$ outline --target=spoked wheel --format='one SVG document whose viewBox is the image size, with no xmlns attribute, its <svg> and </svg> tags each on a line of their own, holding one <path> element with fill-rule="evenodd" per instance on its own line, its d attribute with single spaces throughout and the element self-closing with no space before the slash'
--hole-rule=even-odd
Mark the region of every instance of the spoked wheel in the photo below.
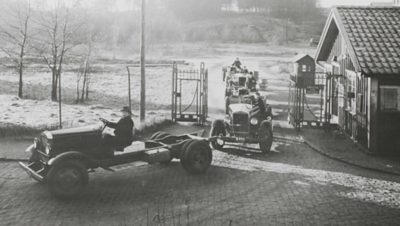
<svg viewBox="0 0 400 226">
<path fill-rule="evenodd" d="M 264 123 L 261 123 L 260 127 L 259 136 L 263 141 L 262 140 L 259 144 L 260 146 L 260 150 L 264 153 L 268 153 L 271 149 L 273 140 L 273 136 L 272 129 Z"/>
<path fill-rule="evenodd" d="M 193 174 L 200 174 L 205 173 L 210 166 L 212 161 L 212 152 L 210 148 L 206 142 L 198 140 L 193 140 L 183 146 L 186 148 L 182 150 L 181 157 L 181 163 L 184 169 L 190 173 Z"/>
<path fill-rule="evenodd" d="M 221 120 L 216 120 L 215 122 L 214 120 L 210 133 L 211 137 L 220 136 L 226 136 L 226 132 L 224 122 Z M 224 145 L 225 145 L 225 141 L 224 141 L 220 139 L 216 139 L 216 140 L 210 142 L 212 147 L 215 149 L 220 150 L 222 150 Z"/>
<path fill-rule="evenodd" d="M 60 198 L 69 198 L 74 196 L 80 193 L 84 189 L 88 182 L 88 174 L 87 170 L 85 166 L 82 162 L 74 160 L 68 160 L 70 161 L 63 162 L 52 167 L 49 172 L 48 177 L 48 185 L 52 194 Z"/>
</svg>

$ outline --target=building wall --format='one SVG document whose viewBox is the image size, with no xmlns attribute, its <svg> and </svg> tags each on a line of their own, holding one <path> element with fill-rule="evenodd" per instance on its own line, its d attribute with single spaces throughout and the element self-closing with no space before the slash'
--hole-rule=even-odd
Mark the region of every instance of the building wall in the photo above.
<svg viewBox="0 0 400 226">
<path fill-rule="evenodd" d="M 379 131 L 378 130 L 378 97 L 379 91 L 378 87 L 379 87 L 377 78 L 370 78 L 369 81 L 369 118 L 369 138 L 368 147 L 371 152 L 377 152 L 378 148 L 377 143 L 378 145 L 378 139 L 377 135 Z"/>
<path fill-rule="evenodd" d="M 387 77 L 382 77 L 379 79 L 378 94 L 378 114 L 377 118 L 378 122 L 377 127 L 378 127 L 377 138 L 378 143 L 377 148 L 377 152 L 380 153 L 400 155 L 400 78 L 397 76 Z"/>
<path fill-rule="evenodd" d="M 341 34 L 339 33 L 336 38 L 329 54 L 327 62 L 332 69 L 327 69 L 335 74 L 339 74 L 340 76 L 336 78 L 332 78 L 331 87 L 329 87 L 332 98 L 330 101 L 330 112 L 334 119 L 337 117 L 337 121 L 340 127 L 352 138 L 356 140 L 365 147 L 368 147 L 368 139 L 369 135 L 368 126 L 368 99 L 368 86 L 367 79 L 363 77 L 360 73 L 356 73 L 354 65 L 350 57 L 349 51 Z"/>
<path fill-rule="evenodd" d="M 369 104 L 368 99 L 369 101 L 368 83 L 368 78 L 364 77 L 360 74 L 358 74 L 357 77 L 357 86 L 355 98 L 356 98 L 356 117 L 357 122 L 356 135 L 356 140 L 361 143 L 364 147 L 368 147 L 368 142 L 369 132 L 368 127 L 369 121 L 368 112 Z"/>
</svg>

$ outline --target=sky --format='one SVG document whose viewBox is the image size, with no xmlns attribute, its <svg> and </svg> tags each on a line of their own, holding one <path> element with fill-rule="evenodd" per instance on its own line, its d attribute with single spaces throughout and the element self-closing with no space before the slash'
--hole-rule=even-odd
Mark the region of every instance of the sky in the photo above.
<svg viewBox="0 0 400 226">
<path fill-rule="evenodd" d="M 385 2 L 392 2 L 392 0 L 320 0 L 321 6 L 324 7 L 331 7 L 335 5 L 370 5 L 370 3 L 375 2 L 380 2 L 378 3 Z"/>
<path fill-rule="evenodd" d="M 384 2 L 393 2 L 393 0 L 319 0 L 322 7 L 331 7 L 337 5 L 369 5 L 373 2 L 381 3 Z M 140 1 L 138 0 L 108 0 L 114 2 L 114 5 L 111 10 L 122 11 L 133 8 L 133 1 Z M 41 4 L 46 3 L 51 5 L 58 1 L 64 2 L 68 4 L 69 3 L 75 2 L 78 0 L 33 0 L 33 2 L 36 2 Z M 89 3 L 92 1 L 88 0 L 85 0 L 80 2 Z M 17 0 L 15 1 L 19 1 L 21 0 Z M 153 0 L 149 0 L 147 1 L 151 1 Z"/>
</svg>

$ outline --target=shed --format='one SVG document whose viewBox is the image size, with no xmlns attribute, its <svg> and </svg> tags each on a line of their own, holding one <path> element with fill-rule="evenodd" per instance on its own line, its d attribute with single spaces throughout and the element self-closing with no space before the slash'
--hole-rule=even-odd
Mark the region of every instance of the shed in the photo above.
<svg viewBox="0 0 400 226">
<path fill-rule="evenodd" d="M 294 72 L 291 76 L 291 80 L 295 83 L 297 87 L 302 88 L 306 88 L 307 86 L 311 86 L 315 85 L 315 71 L 316 67 L 314 59 L 310 56 L 306 54 L 297 54 L 292 60 L 294 68 Z"/>
</svg>

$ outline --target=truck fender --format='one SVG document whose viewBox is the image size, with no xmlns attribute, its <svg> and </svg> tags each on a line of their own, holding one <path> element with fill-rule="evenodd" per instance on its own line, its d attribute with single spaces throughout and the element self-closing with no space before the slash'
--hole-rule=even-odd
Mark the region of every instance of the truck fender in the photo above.
<svg viewBox="0 0 400 226">
<path fill-rule="evenodd" d="M 264 127 L 267 128 L 272 131 L 272 122 L 268 120 L 263 120 L 260 125 L 260 127 Z"/>
<path fill-rule="evenodd" d="M 63 153 L 53 158 L 48 161 L 48 165 L 52 166 L 64 161 L 74 159 L 80 160 L 87 164 L 91 166 L 101 167 L 99 163 L 95 160 L 89 156 L 80 152 L 74 151 L 69 151 L 64 153 Z"/>
<path fill-rule="evenodd" d="M 212 127 L 216 127 L 220 126 L 221 127 L 225 127 L 225 123 L 224 120 L 218 119 L 216 121 L 215 119 L 212 123 Z"/>
</svg>

